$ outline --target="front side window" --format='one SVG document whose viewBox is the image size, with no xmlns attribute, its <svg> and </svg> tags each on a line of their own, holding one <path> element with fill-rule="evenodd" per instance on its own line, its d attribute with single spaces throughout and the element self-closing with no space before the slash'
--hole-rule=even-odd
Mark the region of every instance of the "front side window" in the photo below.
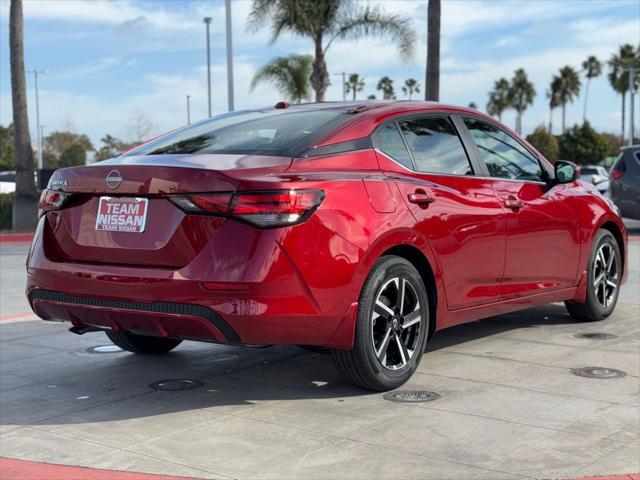
<svg viewBox="0 0 640 480">
<path fill-rule="evenodd" d="M 404 166 L 409 169 L 413 169 L 413 163 L 398 129 L 395 123 L 388 123 L 381 126 L 376 132 L 376 145 L 378 149 Z"/>
<path fill-rule="evenodd" d="M 542 169 L 537 159 L 512 137 L 493 125 L 476 119 L 465 118 L 464 122 L 480 152 L 481 156 L 489 171 L 491 177 L 503 178 L 528 181 L 543 181 Z"/>
<path fill-rule="evenodd" d="M 450 119 L 443 117 L 434 117 L 430 116 L 398 122 L 402 133 L 413 156 L 414 162 L 418 171 L 428 173 L 435 173 L 459 175 L 473 175 L 473 171 L 461 141 Z"/>
</svg>

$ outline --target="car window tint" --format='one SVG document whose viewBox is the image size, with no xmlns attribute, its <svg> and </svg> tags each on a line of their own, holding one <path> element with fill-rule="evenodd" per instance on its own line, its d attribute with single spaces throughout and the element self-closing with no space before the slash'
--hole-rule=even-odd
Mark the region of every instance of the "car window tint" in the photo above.
<svg viewBox="0 0 640 480">
<path fill-rule="evenodd" d="M 397 127 L 394 123 L 389 123 L 380 127 L 376 132 L 376 142 L 379 150 L 409 169 L 414 169 L 413 164 L 404 142 Z"/>
<path fill-rule="evenodd" d="M 520 143 L 498 128 L 485 122 L 474 119 L 465 118 L 464 121 L 479 150 L 482 157 L 492 177 L 534 181 L 542 181 L 542 171 L 539 163 L 536 158 L 523 147 Z"/>
<path fill-rule="evenodd" d="M 440 117 L 423 117 L 399 122 L 399 125 L 413 156 L 414 162 L 418 171 L 422 172 L 461 175 L 473 175 L 473 171 L 461 141 L 452 123 L 448 118 Z"/>
</svg>

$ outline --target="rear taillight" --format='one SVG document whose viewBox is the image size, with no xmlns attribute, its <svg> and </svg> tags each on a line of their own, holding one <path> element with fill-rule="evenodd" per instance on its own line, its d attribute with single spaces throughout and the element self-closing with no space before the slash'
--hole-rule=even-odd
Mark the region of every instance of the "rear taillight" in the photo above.
<svg viewBox="0 0 640 480">
<path fill-rule="evenodd" d="M 620 170 L 615 170 L 610 173 L 610 180 L 617 180 L 623 176 L 624 175 L 624 171 Z"/>
<path fill-rule="evenodd" d="M 71 194 L 63 192 L 48 190 L 43 190 L 39 201 L 38 208 L 38 217 L 47 212 L 48 211 L 56 210 L 60 209 L 67 200 Z"/>
<path fill-rule="evenodd" d="M 215 193 L 189 194 L 169 197 L 174 203 L 188 213 L 219 215 L 243 221 L 262 228 L 270 228 L 294 225 L 305 221 L 321 204 L 325 195 L 324 190 L 293 190 L 262 191 L 254 192 L 249 191 L 232 193 Z"/>
</svg>

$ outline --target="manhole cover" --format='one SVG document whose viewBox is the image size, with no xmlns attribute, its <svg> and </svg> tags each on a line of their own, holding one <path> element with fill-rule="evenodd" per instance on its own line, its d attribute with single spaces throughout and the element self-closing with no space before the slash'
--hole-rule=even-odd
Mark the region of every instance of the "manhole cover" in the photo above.
<svg viewBox="0 0 640 480">
<path fill-rule="evenodd" d="M 182 379 L 166 379 L 168 380 L 163 380 L 152 383 L 148 386 L 152 389 L 159 391 L 182 391 L 191 390 L 199 388 L 203 386 L 203 382 L 198 380 Z"/>
<path fill-rule="evenodd" d="M 436 400 L 442 397 L 437 392 L 424 391 L 408 390 L 406 391 L 401 391 L 389 392 L 383 395 L 383 398 L 386 400 L 395 402 L 412 403 L 427 402 Z"/>
<path fill-rule="evenodd" d="M 611 368 L 601 367 L 584 367 L 582 368 L 571 369 L 572 373 L 578 376 L 590 378 L 599 378 L 601 379 L 618 378 L 626 376 L 626 373 L 623 371 Z"/>
<path fill-rule="evenodd" d="M 617 338 L 617 335 L 601 332 L 587 332 L 585 333 L 578 333 L 574 334 L 574 337 L 583 339 L 598 340 L 606 340 L 610 339 Z"/>
<path fill-rule="evenodd" d="M 97 346 L 91 347 L 86 349 L 87 352 L 92 353 L 116 353 L 124 351 L 116 345 L 99 345 L 101 346 Z"/>
</svg>

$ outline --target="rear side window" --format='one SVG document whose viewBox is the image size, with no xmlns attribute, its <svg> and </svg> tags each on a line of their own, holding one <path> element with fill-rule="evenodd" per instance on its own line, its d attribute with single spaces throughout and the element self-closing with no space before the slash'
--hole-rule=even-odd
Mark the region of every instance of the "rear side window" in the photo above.
<svg viewBox="0 0 640 480">
<path fill-rule="evenodd" d="M 473 171 L 461 141 L 450 119 L 443 117 L 424 117 L 399 122 L 400 128 L 410 150 L 415 164 L 418 171 L 428 173 L 435 173 L 459 175 L 472 175 Z"/>
<path fill-rule="evenodd" d="M 271 109 L 256 111 L 236 112 L 215 117 L 211 119 L 168 134 L 128 153 L 130 155 L 181 154 L 211 153 L 246 154 L 278 156 L 299 156 L 323 136 L 329 133 L 354 116 L 342 110 L 334 109 L 309 110 Z"/>
<path fill-rule="evenodd" d="M 543 181 L 542 169 L 537 159 L 512 137 L 496 127 L 485 122 L 465 117 L 464 121 L 480 152 L 481 156 L 489 171 L 490 176 L 494 177 L 530 181 Z"/>
<path fill-rule="evenodd" d="M 387 123 L 380 127 L 376 132 L 376 143 L 379 150 L 409 169 L 413 169 L 413 163 L 398 129 L 395 123 Z"/>
</svg>

